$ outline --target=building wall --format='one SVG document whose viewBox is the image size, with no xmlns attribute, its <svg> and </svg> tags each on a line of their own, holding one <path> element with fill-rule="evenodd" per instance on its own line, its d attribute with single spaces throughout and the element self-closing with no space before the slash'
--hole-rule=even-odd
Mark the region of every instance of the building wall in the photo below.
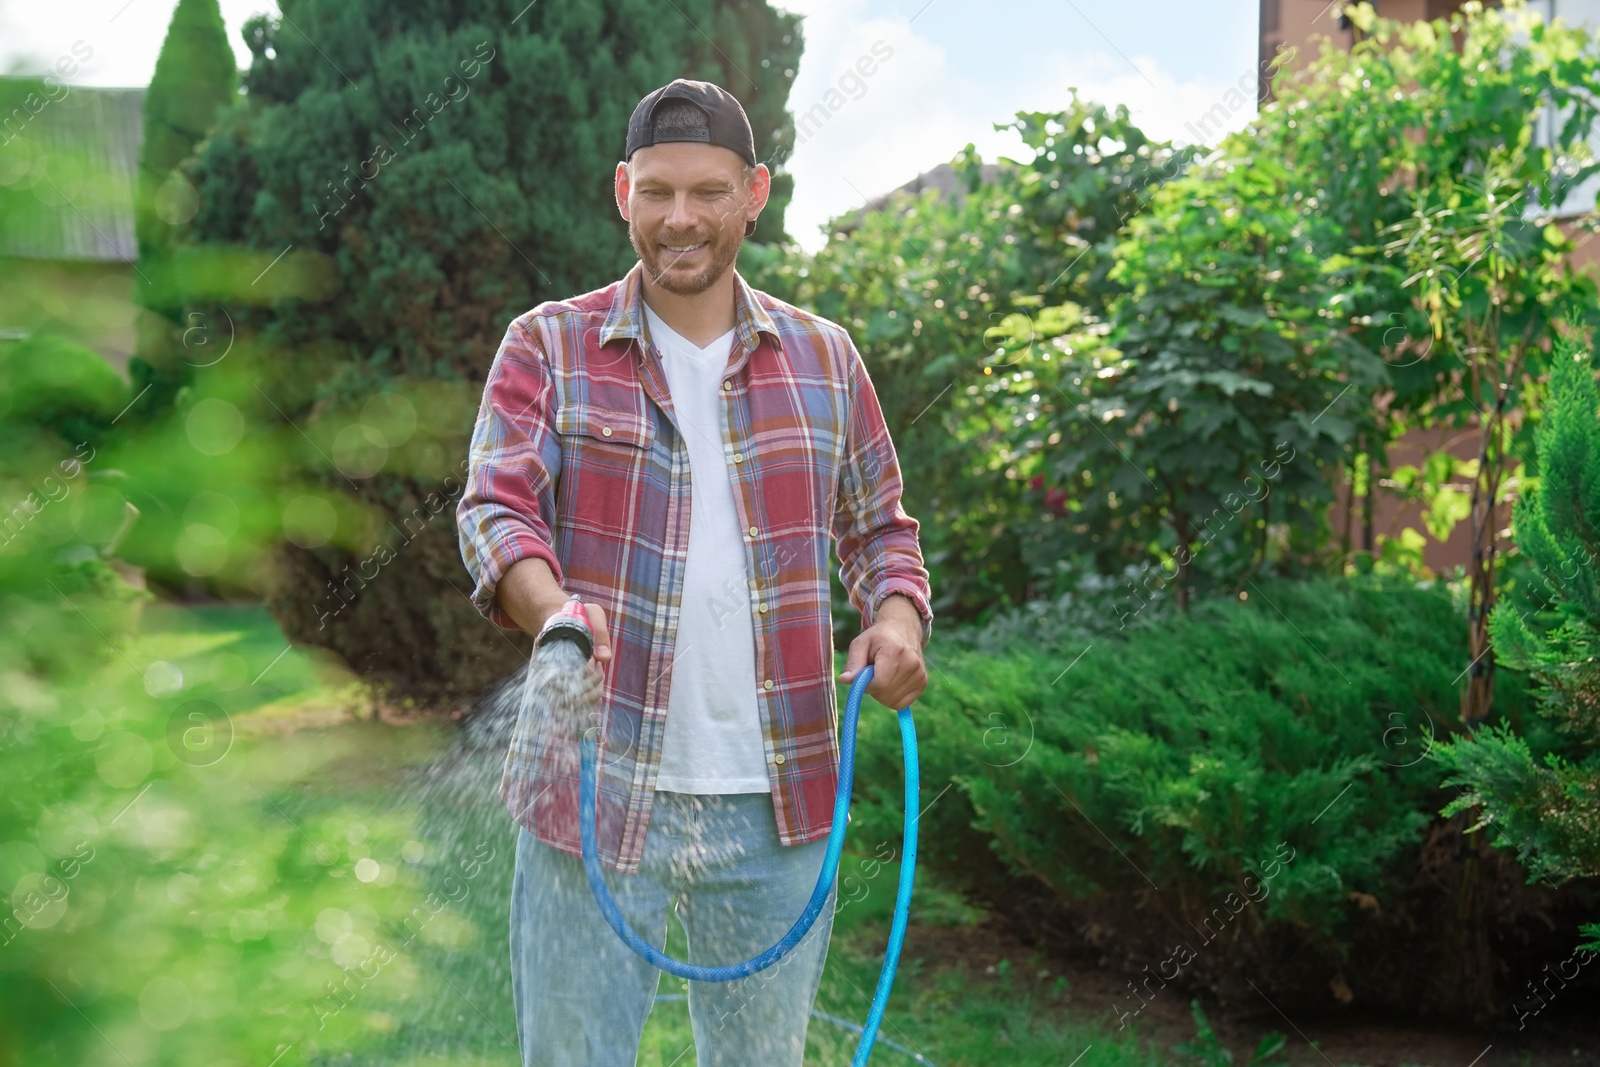
<svg viewBox="0 0 1600 1067">
<path fill-rule="evenodd" d="M 1354 40 L 1353 29 L 1340 26 L 1341 18 L 1339 12 L 1345 0 L 1260 0 L 1261 26 L 1258 56 L 1263 73 L 1257 99 L 1270 99 L 1270 87 L 1264 73 L 1267 65 L 1276 55 L 1281 46 L 1289 44 L 1308 57 L 1316 55 L 1322 46 L 1317 37 L 1328 39 L 1339 48 L 1349 49 Z M 1369 0 L 1382 17 L 1405 21 L 1446 17 L 1460 9 L 1463 0 Z M 1600 7 L 1600 0 L 1530 0 L 1530 8 L 1553 3 L 1561 5 L 1589 4 Z"/>
<path fill-rule="evenodd" d="M 143 89 L 76 87 L 39 105 L 9 112 L 0 135 L 0 178 L 27 208 L 14 210 L 0 234 L 0 343 L 15 342 L 40 331 L 58 335 L 98 352 L 123 375 L 135 345 L 135 315 L 132 299 L 137 246 L 133 209 L 138 157 L 143 134 Z M 26 100 L 36 81 L 0 77 L 0 100 Z"/>
<path fill-rule="evenodd" d="M 8 283 L 0 287 L 0 342 L 19 340 L 38 332 L 46 332 L 72 340 L 101 354 L 126 379 L 127 363 L 135 348 L 135 320 L 138 312 L 133 303 L 133 264 L 114 262 L 73 262 L 0 257 L 0 275 Z"/>
<path fill-rule="evenodd" d="M 1470 520 L 1460 520 L 1443 542 L 1429 535 L 1421 504 L 1404 500 L 1391 479 L 1380 476 L 1379 489 L 1373 500 L 1373 545 L 1378 544 L 1378 538 L 1397 539 L 1405 529 L 1414 529 L 1424 536 L 1423 563 L 1435 572 L 1449 574 L 1457 565 L 1464 567 L 1471 561 Z M 1389 447 L 1389 471 L 1408 466 L 1420 467 L 1428 454 L 1444 449 L 1461 461 L 1474 458 L 1478 450 L 1477 426 L 1441 427 L 1410 431 Z M 1343 477 L 1335 480 L 1336 501 L 1328 516 L 1336 536 L 1344 534 L 1350 505 L 1350 485 Z M 1354 552 L 1364 548 L 1363 500 L 1355 499 L 1353 514 L 1349 515 L 1350 543 Z M 1510 522 L 1507 501 L 1502 498 L 1497 513 L 1497 525 L 1502 529 Z M 1454 487 L 1470 496 L 1471 482 L 1460 478 Z"/>
</svg>

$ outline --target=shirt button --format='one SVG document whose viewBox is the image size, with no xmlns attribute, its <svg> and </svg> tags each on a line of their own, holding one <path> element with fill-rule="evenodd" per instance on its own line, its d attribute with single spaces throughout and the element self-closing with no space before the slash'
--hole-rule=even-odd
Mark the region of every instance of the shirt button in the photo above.
<svg viewBox="0 0 1600 1067">
<path fill-rule="evenodd" d="M 613 432 L 611 427 L 605 426 L 602 430 L 603 436 L 610 437 Z"/>
<path fill-rule="evenodd" d="M 723 382 L 723 389 L 726 391 L 732 389 L 733 385 L 731 379 L 725 379 Z"/>
<path fill-rule="evenodd" d="M 742 462 L 744 457 L 742 453 L 736 452 L 733 457 L 733 459 L 736 464 Z"/>
<path fill-rule="evenodd" d="M 785 761 L 785 756 L 780 753 L 774 756 L 774 763 L 781 766 Z"/>
<path fill-rule="evenodd" d="M 765 690 L 771 690 L 774 685 L 773 681 L 769 678 L 764 681 L 763 685 Z"/>
<path fill-rule="evenodd" d="M 749 535 L 753 538 L 758 536 L 758 528 L 755 526 L 751 526 L 749 529 Z"/>
<path fill-rule="evenodd" d="M 765 603 L 760 603 L 758 607 L 758 611 L 763 614 L 767 613 L 768 609 L 768 605 Z"/>
</svg>

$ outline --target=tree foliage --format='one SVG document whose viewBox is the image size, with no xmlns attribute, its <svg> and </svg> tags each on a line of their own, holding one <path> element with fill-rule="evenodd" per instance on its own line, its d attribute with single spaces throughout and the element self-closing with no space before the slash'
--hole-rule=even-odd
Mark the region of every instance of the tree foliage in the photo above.
<svg viewBox="0 0 1600 1067">
<path fill-rule="evenodd" d="M 1512 0 L 1499 9 L 1470 2 L 1449 18 L 1405 22 L 1377 17 L 1369 3 L 1351 5 L 1348 12 L 1362 34 L 1348 51 L 1328 42 L 1309 64 L 1284 66 L 1274 80 L 1275 95 L 1252 126 L 1259 152 L 1284 163 L 1293 184 L 1296 205 L 1331 222 L 1323 249 L 1350 285 L 1339 301 L 1366 332 L 1363 340 L 1389 360 L 1394 398 L 1389 407 L 1392 436 L 1414 425 L 1473 414 L 1483 398 L 1463 396 L 1458 352 L 1438 342 L 1428 311 L 1441 307 L 1428 293 L 1457 280 L 1480 286 L 1465 311 L 1483 312 L 1488 286 L 1454 261 L 1435 262 L 1441 270 L 1421 276 L 1393 240 L 1407 221 L 1438 210 L 1496 160 L 1540 239 L 1550 215 L 1596 168 L 1587 142 L 1596 117 L 1591 90 L 1600 70 L 1591 35 L 1576 27 L 1546 24 L 1531 16 L 1522 0 Z M 1549 336 L 1554 293 L 1526 309 L 1538 318 L 1535 336 Z M 1587 284 L 1582 275 L 1564 274 L 1553 280 L 1582 294 Z M 1523 332 L 1523 316 L 1507 316 L 1502 324 L 1507 337 Z M 1572 252 L 1571 238 L 1560 236 L 1551 246 L 1558 261 Z"/>
<path fill-rule="evenodd" d="M 984 180 L 983 163 L 971 144 L 951 162 L 962 189 L 954 199 L 932 193 L 895 197 L 881 209 L 835 221 L 830 243 L 810 257 L 790 248 L 753 259 L 751 278 L 770 291 L 847 326 L 867 362 L 902 463 L 906 509 L 920 520 L 938 611 L 955 619 L 1041 593 L 1025 562 L 1020 532 L 1037 511 L 1011 443 L 1019 412 L 993 399 L 992 330 L 1018 311 L 1071 300 L 1100 313 L 1121 287 L 1109 277 L 1117 234 L 1126 220 L 1140 212 L 1154 189 L 1181 169 L 1187 153 L 1150 140 L 1131 120 L 1126 110 L 1079 99 L 1075 91 L 1066 108 L 1056 112 L 1020 112 L 1000 129 L 1014 129 L 1033 154 L 1027 163 L 1001 159 L 991 180 Z"/>
<path fill-rule="evenodd" d="M 715 81 L 739 97 L 751 118 L 758 154 L 778 176 L 755 239 L 777 239 L 790 184 L 782 172 L 794 131 L 784 107 L 800 52 L 799 19 L 760 3 L 696 0 L 665 10 L 638 0 L 531 4 L 476 0 L 438 4 L 297 0 L 245 27 L 252 60 L 245 105 L 225 117 L 188 176 L 201 196 L 194 237 L 171 277 L 210 330 L 237 332 L 237 354 L 257 372 L 249 409 L 250 422 L 287 427 L 300 443 L 283 459 L 283 473 L 310 472 L 284 517 L 285 544 L 273 572 L 269 602 L 292 639 L 333 649 L 381 685 L 429 704 L 457 700 L 516 665 L 526 650 L 479 618 L 466 597 L 452 517 L 481 385 L 507 322 L 538 303 L 598 288 L 621 276 L 635 258 L 613 199 L 610 176 L 622 153 L 627 121 L 641 96 L 678 76 Z"/>
<path fill-rule="evenodd" d="M 144 98 L 145 123 L 139 161 L 140 187 L 138 225 L 140 242 L 156 251 L 169 246 L 168 231 L 156 224 L 167 221 L 158 214 L 157 194 L 178 166 L 188 159 L 215 124 L 218 110 L 233 103 L 238 84 L 238 75 L 217 0 L 179 0 Z"/>
<path fill-rule="evenodd" d="M 1114 609 L 1128 615 L 1170 584 L 1175 599 L 1236 587 L 1266 567 L 1288 573 L 1341 565 L 1346 552 L 1327 524 L 1332 482 L 1392 479 L 1425 505 L 1424 523 L 1440 539 L 1473 507 L 1452 485 L 1475 472 L 1443 454 L 1391 471 L 1386 444 L 1411 429 L 1537 404 L 1550 316 L 1562 305 L 1594 315 L 1593 282 L 1566 266 L 1573 239 L 1547 217 L 1594 170 L 1586 139 L 1596 113 L 1584 87 L 1600 77 L 1600 60 L 1582 32 L 1471 4 L 1452 20 L 1403 24 L 1354 8 L 1362 42 L 1297 68 L 1286 55 L 1275 77 L 1277 100 L 1203 162 L 1154 144 L 1105 109 L 1077 102 L 1069 112 L 1018 116 L 1036 157 L 980 185 L 975 159 L 957 161 L 968 195 L 955 205 L 931 196 L 864 219 L 813 258 L 789 268 L 786 293 L 859 331 L 871 369 L 903 423 L 910 509 L 929 521 L 940 604 L 951 616 L 977 614 L 1002 601 L 1061 595 L 1091 570 L 1144 577 Z M 1488 338 L 1531 347 L 1517 376 L 1481 375 L 1474 395 L 1468 358 Z M 1496 173 L 1501 238 L 1487 241 L 1477 192 Z M 1480 505 L 1479 528 L 1492 528 L 1492 512 Z M 1517 436 L 1502 454 L 1525 452 Z"/>
<path fill-rule="evenodd" d="M 1034 527 L 1038 564 L 1087 556 L 1102 574 L 1130 565 L 1171 568 L 1145 587 L 1157 592 L 1170 581 L 1180 608 L 1193 593 L 1241 583 L 1251 571 L 1272 563 L 1287 573 L 1314 563 L 1327 540 L 1325 513 L 1332 496 L 1330 472 L 1339 468 L 1368 412 L 1366 401 L 1383 379 L 1381 363 L 1330 309 L 1337 285 L 1325 266 L 1323 220 L 1294 210 L 1290 177 L 1275 160 L 1251 150 L 1246 134 L 1156 191 L 1145 211 L 1128 222 L 1109 277 L 1125 287 L 1111 305 L 1107 330 L 1094 332 L 1083 309 L 1064 307 L 1053 317 L 1013 321 L 993 364 L 1027 389 L 1024 436 L 1014 446 L 1035 461 L 1046 485 L 1063 486 L 1062 506 Z M 1118 607 L 1125 614 L 1137 612 L 1146 596 L 1139 592 Z"/>
<path fill-rule="evenodd" d="M 1538 406 L 1555 318 L 1573 312 L 1591 325 L 1600 321 L 1594 280 L 1572 265 L 1573 233 L 1553 224 L 1557 209 L 1585 209 L 1571 197 L 1600 167 L 1589 141 L 1600 112 L 1592 87 L 1600 78 L 1600 55 L 1591 32 L 1559 22 L 1547 23 L 1521 0 L 1511 0 L 1498 9 L 1471 2 L 1447 19 L 1411 22 L 1380 18 L 1366 2 L 1346 8 L 1360 40 L 1346 52 L 1326 42 L 1317 60 L 1274 81 L 1278 99 L 1264 108 L 1256 125 L 1262 149 L 1285 161 L 1305 202 L 1332 222 L 1332 261 L 1354 281 L 1339 307 L 1364 327 L 1366 344 L 1384 352 L 1393 388 L 1380 399 L 1379 434 L 1362 447 L 1376 469 L 1359 472 L 1366 483 L 1388 474 L 1386 445 L 1414 427 L 1474 426 L 1479 438 L 1476 462 L 1463 463 L 1444 452 L 1393 475 L 1426 510 L 1423 523 L 1440 539 L 1463 517 L 1471 521 L 1470 679 L 1463 693 L 1462 716 L 1475 722 L 1487 714 L 1493 691 L 1493 657 L 1485 627 L 1494 600 L 1499 498 L 1528 450 L 1531 421 L 1506 417 Z M 1450 486 L 1469 480 L 1470 495 Z"/>
</svg>

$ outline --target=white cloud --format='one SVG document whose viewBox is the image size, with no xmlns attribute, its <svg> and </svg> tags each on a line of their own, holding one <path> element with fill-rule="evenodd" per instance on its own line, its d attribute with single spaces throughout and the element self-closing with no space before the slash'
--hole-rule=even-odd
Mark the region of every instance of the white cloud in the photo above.
<svg viewBox="0 0 1600 1067">
<path fill-rule="evenodd" d="M 1224 132 L 1241 128 L 1255 115 L 1256 71 L 1254 63 L 1244 66 L 1231 77 L 1198 77 L 1180 83 L 1153 58 L 1139 54 L 1129 60 L 1099 52 L 1083 60 L 1057 52 L 1039 68 L 1046 73 L 1033 84 L 1018 87 L 1034 101 L 1030 107 L 1042 110 L 1063 105 L 1069 97 L 1068 87 L 1076 87 L 1080 97 L 1112 107 L 1120 103 L 1128 107 L 1131 120 L 1153 138 L 1187 144 L 1216 142 Z"/>
<path fill-rule="evenodd" d="M 997 73 L 991 63 L 964 55 L 953 56 L 902 17 L 859 19 L 838 3 L 790 3 L 804 15 L 805 53 L 788 103 L 799 126 L 809 108 L 823 102 L 827 118 L 810 120 L 788 166 L 795 179 L 795 194 L 787 212 L 787 229 L 806 250 L 823 245 L 825 222 L 951 159 L 970 141 L 987 161 L 1004 156 L 1026 159 L 1029 153 L 1014 130 L 995 131 L 994 123 L 1009 123 L 1018 111 L 1048 111 L 1064 107 L 1074 85 L 1082 97 L 1109 105 L 1126 104 L 1134 121 L 1155 138 L 1212 143 L 1225 131 L 1242 127 L 1254 114 L 1255 66 L 1244 66 L 1233 78 L 1196 77 L 1180 83 L 1149 55 L 1135 55 L 1131 60 L 1101 51 L 1072 56 L 1056 48 L 1017 58 L 1017 67 Z M 827 95 L 876 44 L 893 52 L 854 94 Z"/>
<path fill-rule="evenodd" d="M 820 229 L 828 220 L 950 158 L 964 144 L 973 125 L 952 106 L 951 81 L 944 49 L 911 29 L 903 19 L 837 20 L 828 24 L 814 18 L 807 21 L 807 49 L 789 103 L 797 122 L 797 148 L 788 165 L 796 180 L 796 194 L 787 214 L 788 229 L 805 248 L 817 248 L 826 240 Z M 856 64 L 865 56 L 871 75 L 863 75 Z"/>
</svg>

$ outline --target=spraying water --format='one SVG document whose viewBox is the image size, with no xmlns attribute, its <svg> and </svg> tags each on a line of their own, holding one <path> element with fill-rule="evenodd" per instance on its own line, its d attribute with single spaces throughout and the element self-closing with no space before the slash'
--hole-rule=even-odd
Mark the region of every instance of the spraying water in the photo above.
<svg viewBox="0 0 1600 1067">
<path fill-rule="evenodd" d="M 541 766 L 563 779 L 575 779 L 579 773 L 579 739 L 586 730 L 600 727 L 603 680 L 600 670 L 590 659 L 588 650 L 575 640 L 544 640 L 538 645 L 526 672 L 503 766 L 500 795 L 513 820 L 525 824 L 536 820 L 540 795 L 532 789 L 534 769 Z"/>
<path fill-rule="evenodd" d="M 595 770 L 594 741 L 602 726 L 603 675 L 591 658 L 592 638 L 575 598 L 540 634 L 526 669 L 490 689 L 477 700 L 454 745 L 411 773 L 401 793 L 419 808 L 421 835 L 427 843 L 428 884 L 438 883 L 439 919 L 430 911 L 394 928 L 409 935 L 418 922 L 430 925 L 448 922 L 444 914 L 469 921 L 478 935 L 460 943 L 430 938 L 426 929 L 400 947 L 416 954 L 425 971 L 443 979 L 439 987 L 411 1000 L 405 1010 L 413 1048 L 453 1056 L 497 1059 L 516 1046 L 504 911 L 510 892 L 517 823 L 537 825 L 529 774 L 538 761 L 559 780 L 580 780 L 584 744 L 591 746 L 590 771 Z M 923 1058 L 876 1037 L 904 931 L 914 865 L 916 800 L 915 743 L 908 708 L 901 712 L 902 735 L 908 747 L 907 842 L 890 948 L 865 1028 L 816 1011 L 812 1015 L 862 1034 L 853 1063 L 864 1064 L 874 1042 Z M 848 736 L 853 740 L 856 709 L 872 675 L 870 665 L 855 681 L 845 715 Z M 691 842 L 686 854 L 675 859 L 697 867 L 708 858 Z M 844 810 L 838 810 L 838 842 L 830 841 L 833 868 L 843 841 Z M 494 804 L 494 774 L 500 776 L 500 804 Z"/>
<path fill-rule="evenodd" d="M 396 784 L 393 806 L 415 814 L 420 853 L 413 869 L 419 906 L 408 913 L 381 912 L 387 941 L 415 970 L 419 982 L 390 1004 L 375 990 L 364 1007 L 384 1008 L 406 1023 L 396 1042 L 349 1061 L 355 1067 L 396 1062 L 396 1048 L 450 1062 L 504 1062 L 515 1055 L 513 997 L 505 914 L 511 891 L 516 825 L 508 820 L 495 792 L 507 749 L 521 710 L 527 671 L 517 671 L 481 694 L 448 745 L 408 771 Z"/>
<path fill-rule="evenodd" d="M 405 1038 L 397 1044 L 418 1055 L 438 1056 L 450 1062 L 506 1062 L 507 1055 L 516 1056 L 516 1028 L 506 913 L 511 894 L 518 825 L 508 817 L 506 766 L 516 736 L 530 743 L 523 750 L 548 756 L 562 773 L 578 778 L 578 741 L 582 730 L 594 724 L 603 684 L 601 673 L 575 642 L 562 640 L 537 648 L 525 667 L 505 677 L 478 696 L 449 745 L 403 773 L 395 784 L 394 806 L 416 813 L 416 833 L 423 850 L 415 867 L 417 889 L 424 902 L 412 913 L 382 913 L 384 941 L 413 963 L 422 983 L 390 1003 L 377 991 L 362 996 L 361 1007 L 384 1008 L 405 1020 Z M 370 1057 L 349 1061 L 356 1066 L 393 1062 L 393 1046 L 386 1046 Z"/>
</svg>

